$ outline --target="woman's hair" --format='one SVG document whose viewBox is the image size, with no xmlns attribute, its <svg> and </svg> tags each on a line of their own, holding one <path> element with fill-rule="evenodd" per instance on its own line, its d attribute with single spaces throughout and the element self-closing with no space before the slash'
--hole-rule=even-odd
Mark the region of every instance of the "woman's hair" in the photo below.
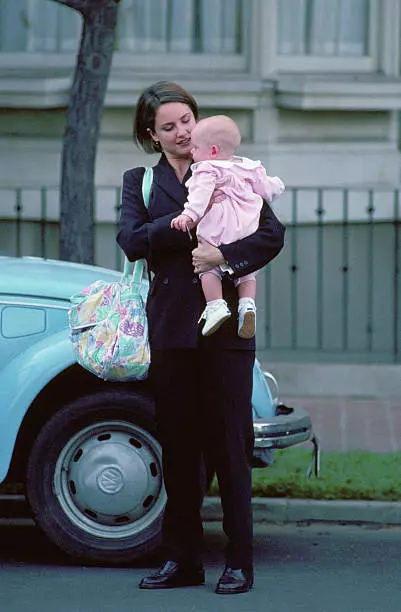
<svg viewBox="0 0 401 612">
<path fill-rule="evenodd" d="M 133 126 L 133 138 L 135 143 L 147 153 L 161 152 L 161 146 L 155 143 L 148 130 L 154 133 L 156 115 L 159 108 L 162 104 L 175 102 L 186 104 L 192 111 L 196 120 L 198 117 L 198 106 L 194 98 L 182 87 L 174 82 L 163 81 L 159 81 L 145 89 L 140 96 L 137 103 L 135 116 Z"/>
</svg>

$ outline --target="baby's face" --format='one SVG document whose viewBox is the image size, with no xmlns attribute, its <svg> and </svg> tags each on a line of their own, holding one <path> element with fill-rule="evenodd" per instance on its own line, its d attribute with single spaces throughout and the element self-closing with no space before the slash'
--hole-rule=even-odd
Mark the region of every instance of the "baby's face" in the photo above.
<svg viewBox="0 0 401 612">
<path fill-rule="evenodd" d="M 198 162 L 208 160 L 212 158 L 212 154 L 211 147 L 203 136 L 202 131 L 197 125 L 193 130 L 191 134 L 191 143 L 192 145 L 191 154 L 194 162 Z"/>
</svg>

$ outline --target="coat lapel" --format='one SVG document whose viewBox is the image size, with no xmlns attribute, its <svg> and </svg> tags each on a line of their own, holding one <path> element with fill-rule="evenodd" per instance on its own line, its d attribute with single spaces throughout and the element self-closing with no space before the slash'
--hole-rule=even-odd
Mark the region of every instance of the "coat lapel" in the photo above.
<svg viewBox="0 0 401 612">
<path fill-rule="evenodd" d="M 190 170 L 184 179 L 183 184 L 179 182 L 173 169 L 168 162 L 164 155 L 162 155 L 157 165 L 153 167 L 154 177 L 154 184 L 165 192 L 169 197 L 177 203 L 177 209 L 182 210 L 187 198 L 187 190 L 185 186 L 185 183 L 191 175 Z"/>
</svg>

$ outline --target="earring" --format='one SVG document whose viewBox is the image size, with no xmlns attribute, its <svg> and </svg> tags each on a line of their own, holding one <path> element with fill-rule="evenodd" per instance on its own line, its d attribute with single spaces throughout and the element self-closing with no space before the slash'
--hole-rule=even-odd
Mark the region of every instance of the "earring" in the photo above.
<svg viewBox="0 0 401 612">
<path fill-rule="evenodd" d="M 159 140 L 153 139 L 152 134 L 152 132 L 150 128 L 147 128 L 147 131 L 149 135 L 153 140 L 153 142 L 157 145 L 159 144 Z"/>
</svg>

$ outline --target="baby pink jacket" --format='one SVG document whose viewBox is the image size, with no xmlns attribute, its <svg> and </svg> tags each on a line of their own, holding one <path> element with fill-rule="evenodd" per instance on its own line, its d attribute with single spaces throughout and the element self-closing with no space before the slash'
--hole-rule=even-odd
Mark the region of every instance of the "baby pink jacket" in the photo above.
<svg viewBox="0 0 401 612">
<path fill-rule="evenodd" d="M 264 200 L 270 202 L 284 191 L 284 183 L 277 177 L 269 177 L 261 162 L 242 157 L 235 156 L 231 160 L 201 161 L 192 165 L 192 175 L 186 184 L 188 191 L 188 200 L 184 206 L 184 212 L 194 221 L 199 221 L 197 228 L 197 235 L 216 246 L 233 242 L 255 232 L 258 226 L 260 211 Z"/>
</svg>

